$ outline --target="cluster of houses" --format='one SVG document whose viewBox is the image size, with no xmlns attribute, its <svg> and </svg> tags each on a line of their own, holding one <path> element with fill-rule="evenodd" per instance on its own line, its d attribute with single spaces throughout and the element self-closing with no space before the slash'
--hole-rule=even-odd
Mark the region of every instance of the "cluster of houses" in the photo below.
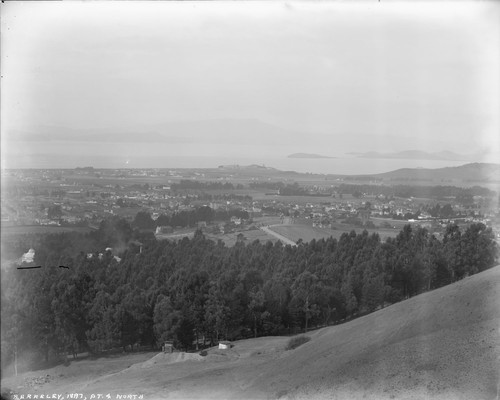
<svg viewBox="0 0 500 400">
<path fill-rule="evenodd" d="M 181 177 L 177 171 L 159 171 L 133 170 L 128 171 L 118 170 L 105 172 L 113 179 L 121 179 L 126 183 L 128 177 L 158 177 L 165 178 L 165 182 L 156 186 L 145 184 L 110 184 L 103 180 L 99 185 L 101 174 L 90 168 L 82 168 L 65 176 L 65 171 L 47 170 L 13 171 L 9 178 L 21 184 L 2 193 L 2 225 L 36 225 L 97 226 L 101 220 L 114 214 L 132 221 L 139 210 L 149 212 L 155 221 L 161 214 L 170 215 L 177 212 L 193 210 L 201 206 L 208 206 L 214 210 L 238 210 L 247 211 L 251 219 L 268 216 L 280 216 L 282 223 L 286 224 L 306 221 L 316 227 L 329 228 L 332 224 L 346 220 L 356 221 L 363 225 L 369 225 L 372 218 L 405 218 L 409 214 L 417 215 L 412 222 L 435 224 L 448 222 L 443 220 L 436 222 L 414 199 L 398 199 L 388 200 L 374 196 L 355 199 L 350 196 L 319 196 L 317 202 L 300 203 L 291 198 L 271 196 L 260 200 L 254 200 L 241 196 L 227 199 L 207 200 L 202 196 L 195 193 L 176 193 L 170 190 L 170 182 Z M 250 223 L 237 217 L 232 217 L 230 221 L 222 222 L 208 226 L 205 221 L 198 222 L 198 228 L 211 230 L 215 233 L 224 233 L 236 230 Z M 453 211 L 466 213 L 470 221 L 488 222 L 482 210 L 468 210 L 452 201 Z M 156 234 L 172 234 L 176 227 L 158 226 Z M 58 205 L 63 212 L 56 217 L 48 215 L 48 207 Z M 74 175 L 89 175 L 97 179 L 77 180 Z M 197 177 L 193 171 L 190 177 L 203 178 L 202 174 Z M 498 208 L 490 216 L 492 220 L 498 212 Z M 320 193 L 322 188 L 318 186 L 315 190 Z"/>
</svg>

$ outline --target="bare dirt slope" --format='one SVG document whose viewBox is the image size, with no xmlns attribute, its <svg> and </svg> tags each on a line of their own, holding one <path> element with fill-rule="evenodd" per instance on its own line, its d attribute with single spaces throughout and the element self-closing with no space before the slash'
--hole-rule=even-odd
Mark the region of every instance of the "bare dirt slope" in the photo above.
<svg viewBox="0 0 500 400">
<path fill-rule="evenodd" d="M 46 393 L 111 393 L 113 398 L 118 394 L 141 394 L 147 399 L 383 399 L 498 399 L 500 363 L 500 266 L 452 285 L 421 295 L 345 324 L 310 332 L 311 341 L 294 350 L 284 350 L 289 338 L 281 337 L 267 337 L 236 342 L 231 350 L 210 349 L 206 357 L 195 354 L 177 353 L 137 359 L 136 363 L 127 368 L 106 372 L 99 360 L 88 363 L 87 368 L 102 368 L 102 376 L 82 372 L 81 379 L 69 372 L 78 362 L 68 367 L 68 377 L 50 381 L 37 389 Z"/>
</svg>

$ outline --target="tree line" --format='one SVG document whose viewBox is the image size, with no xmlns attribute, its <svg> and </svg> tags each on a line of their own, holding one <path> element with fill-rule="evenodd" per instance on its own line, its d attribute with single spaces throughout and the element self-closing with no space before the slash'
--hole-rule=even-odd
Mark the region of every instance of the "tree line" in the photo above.
<svg viewBox="0 0 500 400">
<path fill-rule="evenodd" d="M 208 223 L 216 221 L 229 221 L 233 217 L 248 219 L 250 218 L 248 211 L 237 209 L 219 209 L 215 210 L 208 206 L 202 206 L 192 210 L 185 210 L 173 213 L 172 215 L 161 214 L 155 221 L 149 212 L 141 211 L 137 213 L 132 223 L 133 226 L 142 229 L 153 229 L 159 226 L 186 227 L 196 227 L 197 223 L 203 221 Z"/>
<path fill-rule="evenodd" d="M 175 191 L 192 189 L 193 190 L 227 190 L 242 189 L 245 187 L 241 184 L 234 185 L 230 182 L 208 181 L 182 180 L 177 183 L 171 183 L 171 189 Z"/>
<path fill-rule="evenodd" d="M 98 230 L 89 234 L 71 233 L 24 237 L 18 245 L 19 249 L 36 248 L 35 263 L 43 268 L 24 270 L 13 267 L 2 273 L 2 363 L 10 363 L 18 352 L 29 353 L 44 361 L 70 351 L 98 353 L 115 348 L 126 350 L 135 345 L 158 346 L 165 340 L 172 340 L 179 349 L 191 349 L 215 343 L 219 340 L 291 333 L 340 322 L 456 281 L 494 266 L 498 255 L 498 248 L 491 229 L 482 224 L 472 224 L 466 230 L 450 224 L 440 240 L 425 229 L 408 225 L 395 237 L 382 241 L 377 233 L 344 233 L 338 240 L 332 237 L 291 246 L 280 243 L 240 242 L 231 247 L 206 239 L 199 230 L 192 239 L 185 238 L 175 242 L 154 240 L 154 236 L 141 234 L 124 220 L 115 218 L 103 222 Z M 113 254 L 121 246 L 118 261 Z M 142 252 L 136 244 L 139 239 L 142 245 Z M 103 251 L 107 247 L 113 247 L 113 251 Z"/>
<path fill-rule="evenodd" d="M 388 200 L 395 197 L 404 198 L 418 197 L 425 198 L 430 198 L 440 200 L 454 198 L 462 205 L 470 205 L 474 203 L 473 196 L 480 196 L 491 199 L 498 195 L 496 192 L 485 187 L 475 186 L 469 188 L 465 188 L 453 186 L 436 186 L 394 185 L 356 184 L 351 184 L 343 183 L 335 187 L 331 187 L 330 195 L 343 194 L 350 194 L 357 198 L 362 197 L 363 193 L 367 193 L 372 195 L 383 196 Z M 272 182 L 262 182 L 258 181 L 249 183 L 248 187 L 254 189 L 263 189 L 278 190 L 280 195 L 309 195 L 309 191 L 302 187 L 299 187 L 297 183 L 291 184 L 286 184 L 280 181 Z M 323 194 L 328 193 L 323 191 Z"/>
<path fill-rule="evenodd" d="M 375 195 L 382 195 L 388 198 L 395 197 L 405 198 L 416 197 L 439 199 L 454 198 L 462 204 L 471 204 L 473 201 L 473 196 L 480 196 L 494 198 L 498 193 L 487 188 L 476 186 L 469 188 L 465 188 L 453 186 L 421 186 L 399 185 L 389 185 L 391 186 L 364 184 L 360 185 L 356 184 L 349 184 L 341 183 L 336 190 L 340 193 L 348 194 L 363 193 L 367 193 Z"/>
</svg>

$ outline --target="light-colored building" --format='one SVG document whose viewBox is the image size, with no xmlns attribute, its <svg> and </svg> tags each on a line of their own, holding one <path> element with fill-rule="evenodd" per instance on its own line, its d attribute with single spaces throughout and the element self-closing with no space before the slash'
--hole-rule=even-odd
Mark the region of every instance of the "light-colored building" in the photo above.
<svg viewBox="0 0 500 400">
<path fill-rule="evenodd" d="M 229 349 L 233 346 L 231 342 L 227 341 L 220 341 L 219 344 L 218 348 L 223 350 L 228 349 Z"/>
</svg>

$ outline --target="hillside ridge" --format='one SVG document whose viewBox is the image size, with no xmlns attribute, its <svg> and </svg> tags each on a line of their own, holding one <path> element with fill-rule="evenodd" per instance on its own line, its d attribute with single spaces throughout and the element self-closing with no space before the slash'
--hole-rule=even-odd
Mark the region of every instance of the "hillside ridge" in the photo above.
<svg viewBox="0 0 500 400">
<path fill-rule="evenodd" d="M 490 163 L 469 163 L 461 166 L 453 167 L 446 167 L 434 169 L 424 168 L 405 168 L 379 174 L 375 174 L 374 176 L 382 178 L 399 179 L 410 179 L 433 180 L 443 179 L 444 180 L 481 181 L 491 181 L 496 182 L 500 181 L 500 164 Z"/>
<path fill-rule="evenodd" d="M 282 386 L 279 390 L 282 398 L 299 399 L 313 398 L 326 399 L 334 392 L 338 399 L 360 398 L 371 392 L 373 398 L 401 397 L 410 398 L 494 398 L 497 394 L 500 349 L 498 339 L 498 328 L 500 324 L 500 265 L 491 269 L 444 287 L 417 296 L 341 325 L 325 328 L 309 333 L 311 340 L 286 357 L 274 364 L 273 369 L 276 373 L 256 381 L 253 389 L 270 386 L 272 382 L 286 380 L 293 383 L 293 388 Z"/>
</svg>

